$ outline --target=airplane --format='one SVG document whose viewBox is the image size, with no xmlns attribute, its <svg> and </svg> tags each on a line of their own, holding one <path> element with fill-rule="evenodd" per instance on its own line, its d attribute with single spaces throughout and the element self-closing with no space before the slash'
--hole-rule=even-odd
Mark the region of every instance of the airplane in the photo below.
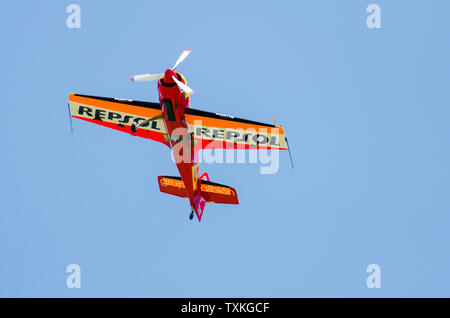
<svg viewBox="0 0 450 318">
<path fill-rule="evenodd" d="M 206 172 L 200 175 L 199 168 L 198 151 L 202 149 L 258 149 L 289 150 L 283 128 L 276 124 L 272 125 L 221 114 L 208 112 L 196 109 L 190 107 L 190 95 L 194 92 L 187 84 L 185 77 L 175 70 L 191 52 L 188 48 L 181 54 L 172 68 L 167 68 L 165 73 L 136 75 L 130 79 L 135 82 L 156 81 L 159 97 L 159 103 L 137 101 L 129 99 L 101 97 L 71 93 L 68 97 L 70 118 L 72 117 L 127 133 L 136 136 L 157 141 L 169 147 L 178 169 L 180 176 L 158 176 L 158 181 L 161 192 L 188 199 L 190 206 L 189 220 L 193 219 L 195 213 L 200 223 L 206 203 L 239 204 L 236 190 L 232 187 L 212 182 Z"/>
</svg>

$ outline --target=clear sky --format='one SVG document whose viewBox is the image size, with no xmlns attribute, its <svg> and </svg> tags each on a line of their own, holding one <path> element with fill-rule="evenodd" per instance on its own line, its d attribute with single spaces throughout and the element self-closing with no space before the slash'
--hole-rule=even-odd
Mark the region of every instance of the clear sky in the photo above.
<svg viewBox="0 0 450 318">
<path fill-rule="evenodd" d="M 423 1 L 170 1 L 72 1 L 10 1 L 2 5 L 0 63 L 1 67 L 0 184 L 0 296 L 52 297 L 322 297 L 450 297 L 450 146 L 450 62 L 450 1 Z M 188 47 L 193 52 L 178 69 L 196 92 L 191 98 L 191 107 L 271 123 L 274 115 L 287 133 L 296 169 L 291 170 L 287 151 L 280 154 L 280 171 L 272 175 L 259 174 L 259 164 L 213 164 L 200 166 L 216 182 L 236 187 L 240 201 L 239 206 L 208 205 L 201 223 L 189 221 L 189 207 L 186 201 L 158 192 L 157 175 L 178 175 L 166 146 L 73 119 L 74 132 L 71 137 L 66 98 L 70 92 L 157 102 L 156 83 L 131 83 L 132 74 L 162 72 Z M 66 7 L 73 2 L 81 6 L 81 29 L 68 29 Z M 366 7 L 373 2 L 381 7 L 381 29 L 368 29 Z M 81 269 L 81 289 L 68 289 L 66 266 L 77 263 Z M 381 289 L 366 287 L 367 265 L 381 265 Z"/>
</svg>

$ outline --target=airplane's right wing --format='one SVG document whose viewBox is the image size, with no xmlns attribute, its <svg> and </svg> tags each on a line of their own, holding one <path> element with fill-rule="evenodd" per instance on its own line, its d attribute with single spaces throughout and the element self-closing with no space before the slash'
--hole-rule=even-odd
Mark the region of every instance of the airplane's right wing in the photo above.
<svg viewBox="0 0 450 318">
<path fill-rule="evenodd" d="M 272 125 L 220 114 L 208 112 L 190 108 L 185 109 L 185 117 L 190 129 L 194 134 L 194 139 L 201 143 L 196 148 L 205 149 L 221 148 L 226 149 L 272 149 L 287 150 L 288 148 L 286 139 L 283 128 L 277 125 Z"/>
</svg>

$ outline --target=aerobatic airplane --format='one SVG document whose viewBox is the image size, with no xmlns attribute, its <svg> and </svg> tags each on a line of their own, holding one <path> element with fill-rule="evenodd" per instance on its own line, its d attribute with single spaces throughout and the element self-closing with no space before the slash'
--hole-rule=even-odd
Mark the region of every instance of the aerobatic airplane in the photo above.
<svg viewBox="0 0 450 318">
<path fill-rule="evenodd" d="M 272 125 L 215 113 L 190 108 L 190 96 L 193 92 L 182 75 L 174 70 L 189 54 L 191 50 L 185 50 L 180 56 L 173 67 L 160 74 L 148 74 L 133 76 L 131 80 L 137 82 L 158 80 L 159 103 L 145 102 L 119 98 L 111 98 L 74 94 L 69 94 L 69 110 L 72 117 L 80 119 L 134 135 L 163 143 L 171 149 L 175 161 L 181 177 L 159 176 L 158 181 L 161 192 L 188 199 L 190 204 L 190 213 L 189 217 L 192 221 L 195 212 L 200 223 L 206 202 L 213 203 L 238 204 L 237 192 L 233 187 L 211 182 L 206 172 L 200 175 L 199 170 L 198 150 L 219 148 L 224 149 L 267 149 L 288 150 L 287 140 L 281 127 L 276 124 Z"/>
</svg>

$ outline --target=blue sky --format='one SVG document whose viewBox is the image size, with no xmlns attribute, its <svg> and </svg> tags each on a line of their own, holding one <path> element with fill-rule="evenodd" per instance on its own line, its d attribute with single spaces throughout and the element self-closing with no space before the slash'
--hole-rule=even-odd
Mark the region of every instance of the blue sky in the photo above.
<svg viewBox="0 0 450 318">
<path fill-rule="evenodd" d="M 449 1 L 328 1 L 198 1 L 167 3 L 163 1 L 106 1 L 10 2 L 4 4 L 0 28 L 2 43 L 0 76 L 2 120 L 0 127 L 1 170 L 0 187 L 0 296 L 17 297 L 449 297 L 450 156 Z M 207 205 L 202 223 L 188 221 L 188 202 L 158 192 L 157 176 L 178 174 L 166 146 L 77 120 L 73 121 L 74 132 L 71 137 L 66 96 L 72 92 L 102 96 L 157 101 L 156 83 L 131 83 L 132 74 L 162 72 L 187 47 L 193 52 L 179 68 L 195 92 L 191 99 L 192 107 L 270 123 L 274 115 L 287 132 L 296 168 L 292 172 L 287 152 L 280 153 L 280 171 L 275 175 L 260 175 L 258 164 L 213 164 L 200 166 L 216 182 L 236 187 L 241 204 L 237 206 Z M 81 289 L 66 288 L 66 266 L 74 263 L 81 267 Z M 374 290 L 366 287 L 367 265 L 380 264 L 382 287 Z M 68 29 L 66 7 L 73 2 L 81 6 L 81 29 Z M 381 29 L 368 29 L 366 7 L 373 2 L 381 6 Z"/>
</svg>

